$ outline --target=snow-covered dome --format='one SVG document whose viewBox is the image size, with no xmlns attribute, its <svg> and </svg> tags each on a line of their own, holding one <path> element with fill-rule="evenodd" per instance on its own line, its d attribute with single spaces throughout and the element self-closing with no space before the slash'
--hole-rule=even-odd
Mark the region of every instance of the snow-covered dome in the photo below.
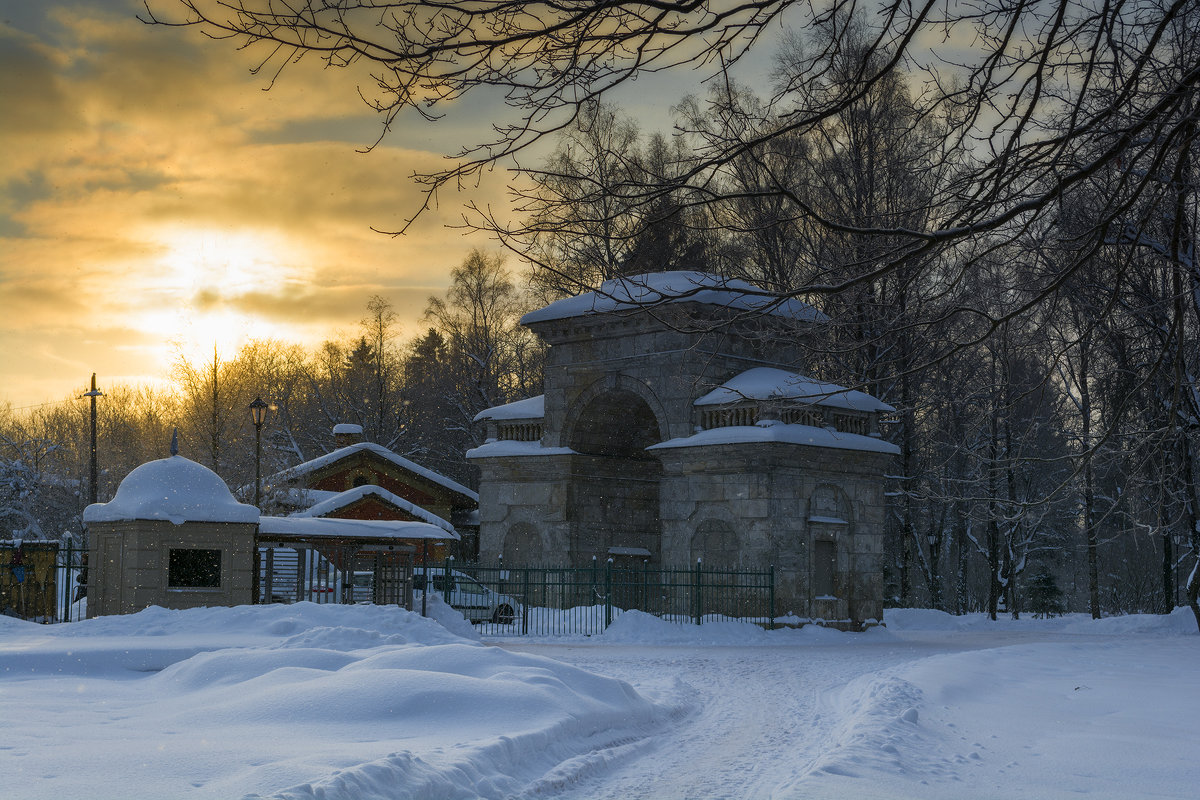
<svg viewBox="0 0 1200 800">
<path fill-rule="evenodd" d="M 168 520 L 176 525 L 191 521 L 209 522 L 258 523 L 259 511 L 256 507 L 237 502 L 222 479 L 214 471 L 178 455 L 169 458 L 148 462 L 132 470 L 121 483 L 112 502 L 88 505 L 83 514 L 84 523 L 138 520 Z"/>
<path fill-rule="evenodd" d="M 755 367 L 738 374 L 694 402 L 695 406 L 710 406 L 735 403 L 747 400 L 759 401 L 775 399 L 842 409 L 869 412 L 894 412 L 895 408 L 866 393 L 780 369 L 768 367 Z"/>
</svg>

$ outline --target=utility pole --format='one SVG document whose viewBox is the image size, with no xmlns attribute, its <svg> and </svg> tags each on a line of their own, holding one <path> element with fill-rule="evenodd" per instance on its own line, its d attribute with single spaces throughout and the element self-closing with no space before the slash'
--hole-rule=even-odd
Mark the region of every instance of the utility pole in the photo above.
<svg viewBox="0 0 1200 800">
<path fill-rule="evenodd" d="M 82 396 L 90 398 L 90 461 L 89 484 L 89 503 L 95 505 L 98 501 L 98 471 L 97 448 L 97 398 L 105 395 L 96 388 L 96 376 L 94 372 L 91 377 L 91 390 Z"/>
</svg>

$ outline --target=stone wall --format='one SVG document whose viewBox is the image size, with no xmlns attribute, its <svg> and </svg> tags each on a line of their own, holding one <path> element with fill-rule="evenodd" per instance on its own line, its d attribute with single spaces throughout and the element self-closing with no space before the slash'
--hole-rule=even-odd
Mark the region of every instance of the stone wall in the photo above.
<svg viewBox="0 0 1200 800">
<path fill-rule="evenodd" d="M 662 563 L 683 565 L 695 559 L 694 538 L 709 519 L 731 526 L 739 538 L 739 566 L 752 569 L 775 565 L 777 607 L 780 613 L 840 623 L 882 619 L 882 551 L 884 500 L 880 478 L 890 457 L 883 454 L 783 444 L 747 444 L 660 449 L 665 471 L 661 488 Z M 818 537 L 837 543 L 836 600 L 817 600 L 812 591 L 812 553 Z M 813 501 L 833 494 L 843 507 L 832 514 L 824 502 Z"/>
<path fill-rule="evenodd" d="M 569 479 L 571 472 L 571 455 L 543 455 L 528 457 L 501 457 L 477 459 L 473 463 L 480 467 L 480 555 L 483 560 L 492 561 L 505 553 L 505 538 L 515 528 L 523 539 L 528 538 L 528 529 L 536 533 L 536 553 L 531 553 L 525 563 L 543 563 L 562 564 L 571 546 L 567 518 Z"/>
<path fill-rule="evenodd" d="M 610 547 L 639 547 L 650 551 L 650 562 L 677 567 L 692 564 L 698 556 L 713 565 L 757 569 L 775 566 L 778 613 L 854 627 L 866 621 L 882 619 L 882 568 L 884 501 L 881 479 L 891 456 L 884 454 L 782 444 L 744 444 L 656 450 L 662 459 L 662 479 L 654 485 L 657 516 L 650 520 L 645 505 L 651 501 L 647 484 L 623 484 L 618 470 L 596 485 L 576 480 L 581 470 L 600 481 L 595 463 L 579 455 L 481 459 L 481 553 L 489 560 L 504 552 L 505 538 L 512 530 L 524 537 L 534 530 L 540 557 L 531 562 L 583 565 L 607 556 Z M 820 599 L 813 593 L 813 554 L 818 538 L 836 545 L 835 599 Z M 735 544 L 714 553 L 705 552 L 704 544 L 724 541 L 723 531 L 731 531 Z M 644 524 L 630 525 L 633 518 L 646 519 Z"/>
<path fill-rule="evenodd" d="M 186 522 L 178 525 L 165 521 L 94 522 L 90 524 L 88 616 L 134 613 L 152 605 L 178 609 L 206 606 L 228 606 L 251 603 L 252 599 L 254 537 L 258 525 L 251 523 Z M 168 584 L 171 549 L 182 550 L 220 550 L 220 585 L 213 587 L 173 587 Z"/>
</svg>

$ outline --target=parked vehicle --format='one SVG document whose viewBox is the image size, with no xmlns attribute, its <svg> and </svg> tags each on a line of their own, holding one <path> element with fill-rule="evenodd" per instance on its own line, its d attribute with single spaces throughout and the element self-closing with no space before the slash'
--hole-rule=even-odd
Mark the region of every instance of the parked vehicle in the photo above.
<svg viewBox="0 0 1200 800">
<path fill-rule="evenodd" d="M 453 570 L 447 575 L 445 570 L 437 567 L 425 569 L 417 568 L 413 574 L 413 592 L 421 592 L 431 585 L 432 590 L 442 595 L 452 607 L 462 612 L 468 621 L 473 623 L 488 622 L 507 625 L 513 622 L 520 607 L 519 603 L 510 596 L 496 592 L 480 583 L 469 575 Z"/>
</svg>

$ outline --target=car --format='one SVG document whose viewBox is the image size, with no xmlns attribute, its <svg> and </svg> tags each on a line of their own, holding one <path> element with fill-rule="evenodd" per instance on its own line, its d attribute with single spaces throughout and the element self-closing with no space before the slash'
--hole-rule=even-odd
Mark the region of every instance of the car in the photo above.
<svg viewBox="0 0 1200 800">
<path fill-rule="evenodd" d="M 488 622 L 507 625 L 513 622 L 520 608 L 520 604 L 510 596 L 496 592 L 462 572 L 451 570 L 448 577 L 444 568 L 416 568 L 413 573 L 413 592 L 423 592 L 429 584 L 448 601 L 449 605 L 463 613 L 467 620 L 473 623 Z"/>
</svg>

